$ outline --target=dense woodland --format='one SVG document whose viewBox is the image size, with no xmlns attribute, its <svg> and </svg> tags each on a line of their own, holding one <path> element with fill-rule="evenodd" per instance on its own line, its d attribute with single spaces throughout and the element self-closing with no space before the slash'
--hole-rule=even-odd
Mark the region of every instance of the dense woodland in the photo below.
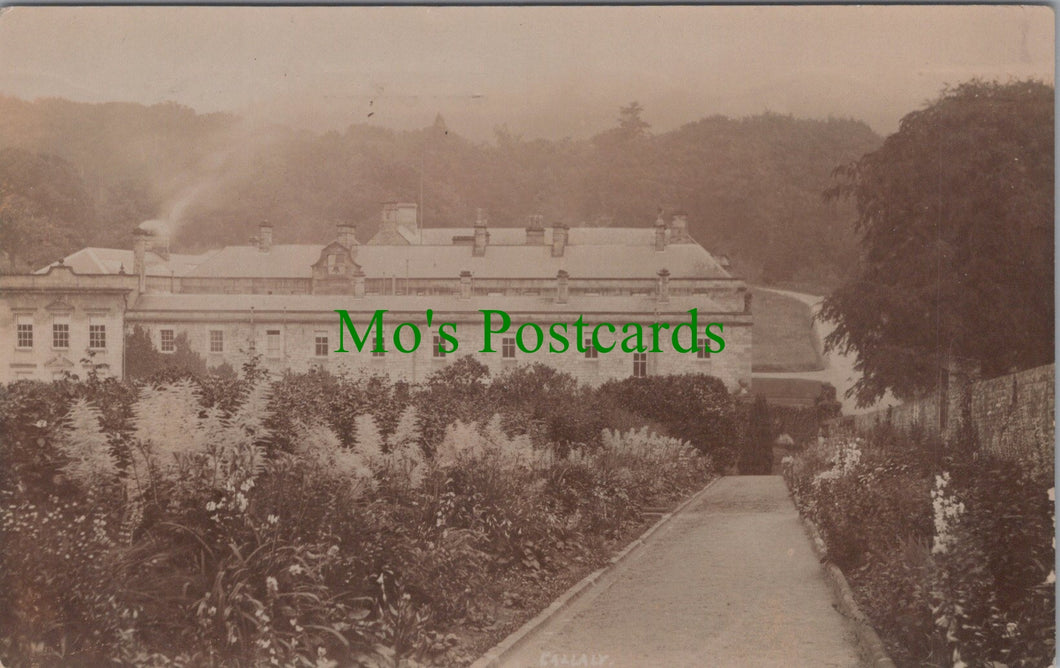
<svg viewBox="0 0 1060 668">
<path fill-rule="evenodd" d="M 523 225 L 527 214 L 542 213 L 549 223 L 651 225 L 660 208 L 688 210 L 693 236 L 711 250 L 729 255 L 742 275 L 767 282 L 830 286 L 849 273 L 857 255 L 850 205 L 823 200 L 833 169 L 879 147 L 881 140 L 865 123 L 852 120 L 808 120 L 768 113 L 739 120 L 712 115 L 667 133 L 651 133 L 650 112 L 633 103 L 619 110 L 615 125 L 586 140 L 527 139 L 499 126 L 491 143 L 475 143 L 448 129 L 443 118 L 418 131 L 395 131 L 361 123 L 324 135 L 277 126 L 254 126 L 231 114 L 202 114 L 173 103 L 148 106 L 124 103 L 86 104 L 59 99 L 28 101 L 0 96 L 0 269 L 10 271 L 36 267 L 84 245 L 130 247 L 132 227 L 145 220 L 163 217 L 178 225 L 173 248 L 190 250 L 246 241 L 261 218 L 275 223 L 277 242 L 323 242 L 339 221 L 354 221 L 364 239 L 377 228 L 381 201 L 423 199 L 425 226 L 466 225 L 478 207 L 488 209 L 491 225 Z"/>
</svg>

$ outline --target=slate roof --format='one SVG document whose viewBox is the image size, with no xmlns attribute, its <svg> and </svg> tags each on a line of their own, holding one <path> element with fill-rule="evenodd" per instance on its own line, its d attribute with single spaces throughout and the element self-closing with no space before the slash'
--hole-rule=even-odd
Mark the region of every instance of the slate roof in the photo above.
<svg viewBox="0 0 1060 668">
<path fill-rule="evenodd" d="M 704 248 L 694 244 L 672 245 L 659 253 L 649 246 L 567 246 L 562 257 L 552 257 L 551 246 L 508 246 L 491 244 L 480 257 L 474 257 L 470 246 L 385 246 L 362 248 L 355 257 L 368 277 L 391 276 L 417 278 L 439 278 L 458 277 L 463 270 L 471 271 L 475 278 L 554 278 L 559 270 L 566 270 L 572 278 L 651 278 L 662 268 L 668 269 L 672 278 L 725 278 L 730 277 Z"/>
<path fill-rule="evenodd" d="M 62 263 L 78 274 L 117 274 L 123 266 L 126 274 L 133 274 L 134 254 L 133 250 L 90 247 L 86 247 L 64 258 Z M 211 251 L 197 255 L 187 254 L 170 254 L 168 260 L 150 250 L 145 253 L 145 273 L 150 276 L 185 276 L 205 260 L 219 251 Z M 36 275 L 46 273 L 49 267 L 60 265 L 56 262 L 35 271 Z"/>
<path fill-rule="evenodd" d="M 267 252 L 260 252 L 257 246 L 228 246 L 218 251 L 207 260 L 187 274 L 194 277 L 285 278 L 312 278 L 312 265 L 318 261 L 324 244 L 305 245 L 289 244 L 276 244 Z M 360 256 L 362 247 L 357 247 Z"/>
<path fill-rule="evenodd" d="M 670 272 L 671 278 L 729 278 L 728 274 L 708 252 L 697 244 L 675 244 L 656 252 L 652 246 L 600 245 L 568 245 L 562 257 L 552 257 L 551 246 L 490 245 L 482 257 L 474 257 L 470 246 L 357 246 L 354 260 L 368 277 L 455 278 L 467 269 L 477 278 L 554 278 L 559 270 L 566 270 L 572 278 L 652 278 L 664 267 Z M 319 258 L 323 245 L 274 245 L 269 252 L 261 252 L 254 246 L 229 246 L 217 252 L 187 275 L 193 277 L 285 278 L 312 278 L 312 266 Z"/>
<path fill-rule="evenodd" d="M 490 241 L 483 256 L 474 257 L 470 245 L 452 245 L 452 237 L 473 234 L 473 228 L 430 228 L 422 230 L 424 245 L 360 245 L 354 248 L 356 262 L 368 277 L 455 278 L 465 269 L 478 278 L 554 278 L 559 270 L 566 270 L 572 278 L 652 278 L 665 267 L 673 278 L 729 278 L 729 274 L 710 253 L 696 243 L 671 243 L 662 251 L 654 250 L 654 230 L 650 228 L 571 228 L 563 256 L 551 257 L 551 228 L 545 228 L 546 244 L 526 246 L 524 228 L 490 228 Z M 266 253 L 253 246 L 230 246 L 199 255 L 171 254 L 167 261 L 150 250 L 145 254 L 147 275 L 213 278 L 280 278 L 307 279 L 312 277 L 312 267 L 319 259 L 324 244 L 276 244 Z M 79 274 L 116 274 L 123 265 L 126 273 L 133 272 L 133 250 L 85 248 L 65 258 L 64 263 Z"/>
</svg>

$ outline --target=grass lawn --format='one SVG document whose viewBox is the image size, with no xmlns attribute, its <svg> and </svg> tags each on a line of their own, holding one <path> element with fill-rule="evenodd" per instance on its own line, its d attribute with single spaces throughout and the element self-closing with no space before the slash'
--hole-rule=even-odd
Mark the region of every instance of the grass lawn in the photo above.
<svg viewBox="0 0 1060 668">
<path fill-rule="evenodd" d="M 753 295 L 753 372 L 788 372 L 815 371 L 823 369 L 823 364 L 816 344 L 811 322 L 811 308 L 797 299 L 756 288 L 751 288 Z"/>
</svg>

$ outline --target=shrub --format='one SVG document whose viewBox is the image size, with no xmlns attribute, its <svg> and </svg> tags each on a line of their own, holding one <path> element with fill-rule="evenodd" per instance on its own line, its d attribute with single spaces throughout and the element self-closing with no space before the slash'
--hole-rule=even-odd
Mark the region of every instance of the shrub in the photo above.
<svg viewBox="0 0 1060 668">
<path fill-rule="evenodd" d="M 587 434 L 591 409 L 568 398 L 596 396 L 557 374 L 545 383 L 570 405 L 550 427 L 551 399 L 526 390 L 541 412 L 519 410 L 520 376 L 506 377 L 495 394 L 478 367 L 468 363 L 414 391 L 385 379 L 292 373 L 272 381 L 251 362 L 240 379 L 205 376 L 155 384 L 127 385 L 101 380 L 19 383 L 0 389 L 0 423 L 13 438 L 0 439 L 5 463 L 0 491 L 0 659 L 5 665 L 122 663 L 136 665 L 349 665 L 411 661 L 449 665 L 463 661 L 442 634 L 453 625 L 487 626 L 486 614 L 510 582 L 541 583 L 572 560 L 603 562 L 605 544 L 641 521 L 642 506 L 665 503 L 702 485 L 711 474 L 711 461 L 685 442 L 643 427 Z M 465 420 L 418 404 L 443 397 L 450 382 L 468 401 Z M 507 419 L 493 408 L 514 409 L 525 421 Z M 546 435 L 563 433 L 586 439 L 553 442 Z M 443 431 L 432 443 L 423 432 L 424 424 Z"/>
<path fill-rule="evenodd" d="M 1053 526 L 1050 472 L 1020 462 L 1000 460 L 980 454 L 958 460 L 948 455 L 970 452 L 882 429 L 868 442 L 840 439 L 811 447 L 787 464 L 784 471 L 801 511 L 816 523 L 827 545 L 828 556 L 848 574 L 860 601 L 900 665 L 1047 665 L 1055 653 L 1055 608 Z"/>
<path fill-rule="evenodd" d="M 609 403 L 663 426 L 669 435 L 687 441 L 704 453 L 709 453 L 718 448 L 731 445 L 737 433 L 733 400 L 722 382 L 716 378 L 699 374 L 683 374 L 607 381 L 596 390 L 602 403 Z"/>
<path fill-rule="evenodd" d="M 743 446 L 740 452 L 738 463 L 740 473 L 746 475 L 750 474 L 757 475 L 769 474 L 772 470 L 773 454 L 772 446 L 773 442 L 772 424 L 769 407 L 764 397 L 758 396 L 751 407 L 747 435 L 743 440 Z"/>
<path fill-rule="evenodd" d="M 769 410 L 774 434 L 787 434 L 793 438 L 796 448 L 802 448 L 817 440 L 820 429 L 820 420 L 829 418 L 822 416 L 822 412 L 829 413 L 831 408 L 822 409 L 823 403 L 813 407 L 795 406 L 769 405 Z"/>
</svg>

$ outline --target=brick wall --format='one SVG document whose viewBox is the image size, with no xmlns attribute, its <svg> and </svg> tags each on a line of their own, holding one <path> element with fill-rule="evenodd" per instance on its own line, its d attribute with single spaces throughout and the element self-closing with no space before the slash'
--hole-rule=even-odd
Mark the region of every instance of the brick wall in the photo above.
<svg viewBox="0 0 1060 668">
<path fill-rule="evenodd" d="M 1037 445 L 1046 442 L 1051 446 L 1053 442 L 1055 422 L 1055 365 L 1047 365 L 1011 375 L 980 382 L 973 385 L 971 395 L 971 410 L 982 448 L 995 454 L 1026 455 Z"/>
<path fill-rule="evenodd" d="M 953 380 L 943 399 L 945 403 L 940 412 L 940 397 L 936 395 L 878 411 L 841 418 L 832 424 L 837 427 L 864 433 L 881 424 L 889 424 L 902 431 L 909 431 L 915 427 L 946 438 L 955 435 L 960 426 L 965 400 L 982 450 L 998 455 L 1023 458 L 1044 447 L 1052 448 L 1055 425 L 1055 365 L 1051 364 L 992 379 L 964 382 L 959 378 Z"/>
</svg>

